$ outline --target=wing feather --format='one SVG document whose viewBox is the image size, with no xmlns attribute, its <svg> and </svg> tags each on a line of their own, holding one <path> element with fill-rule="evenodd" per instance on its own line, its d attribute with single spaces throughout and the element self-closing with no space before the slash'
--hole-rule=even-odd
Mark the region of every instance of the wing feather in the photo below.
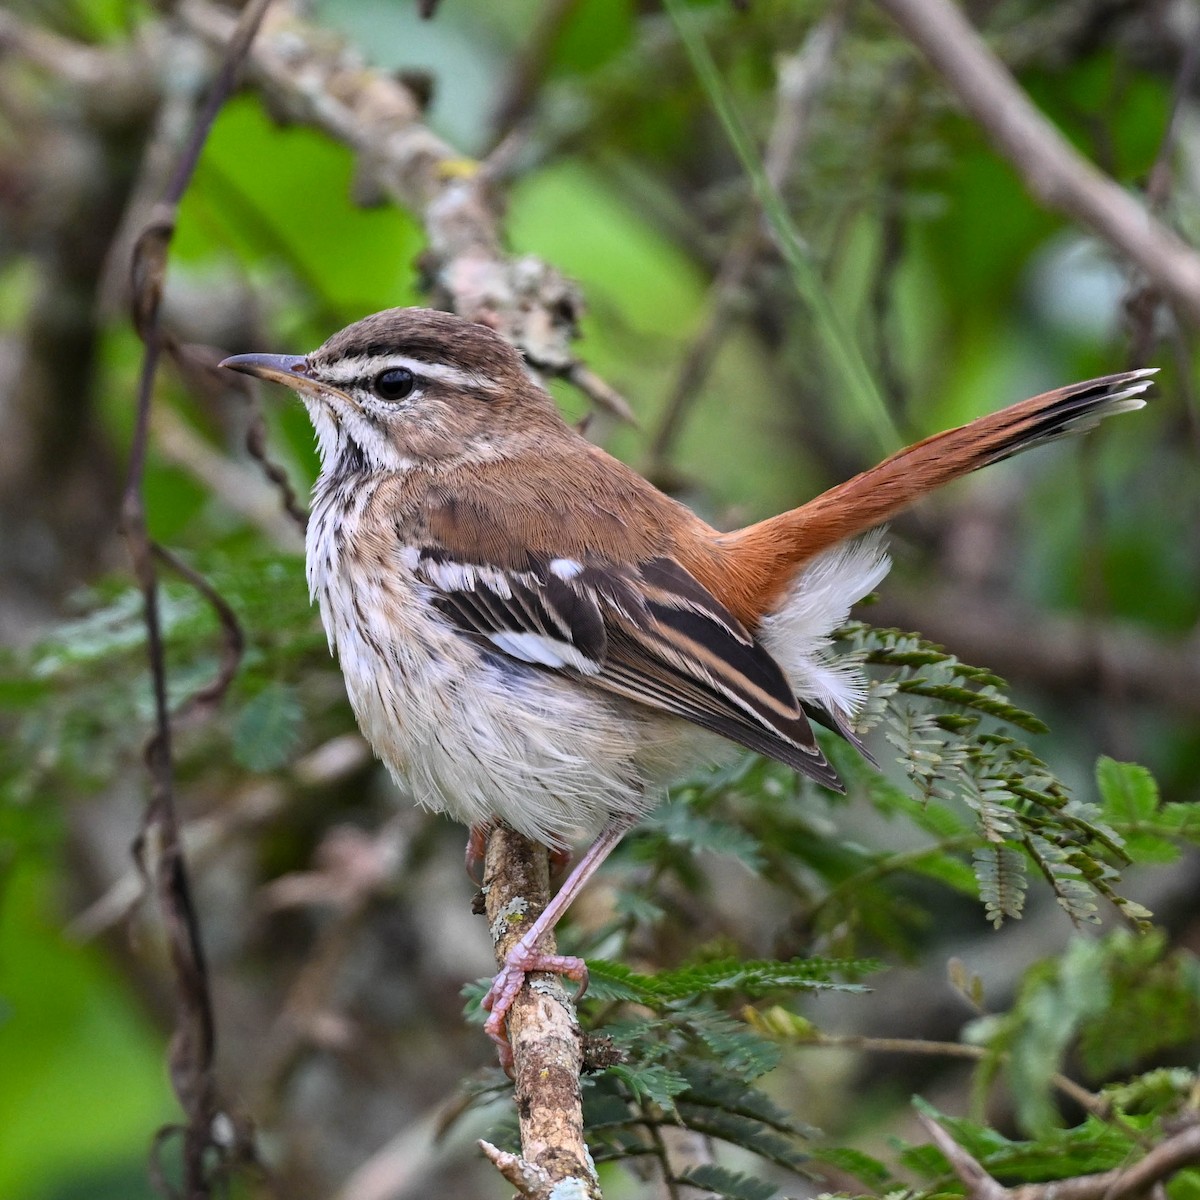
<svg viewBox="0 0 1200 1200">
<path fill-rule="evenodd" d="M 459 629 L 534 667 L 568 672 L 587 684 L 673 714 L 798 769 L 830 787 L 841 788 L 835 774 L 823 756 L 806 715 L 775 660 L 737 618 L 676 561 L 660 556 L 632 566 L 529 555 L 523 569 L 455 560 L 444 547 L 417 549 L 416 575 L 430 590 L 433 602 Z"/>
</svg>

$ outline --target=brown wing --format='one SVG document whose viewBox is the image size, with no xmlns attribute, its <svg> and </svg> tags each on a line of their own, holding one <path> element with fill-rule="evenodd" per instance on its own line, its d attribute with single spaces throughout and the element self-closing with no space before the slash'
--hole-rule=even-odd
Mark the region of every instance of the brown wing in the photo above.
<svg viewBox="0 0 1200 1200">
<path fill-rule="evenodd" d="M 674 502 L 654 491 L 616 499 L 593 480 L 577 478 L 572 488 L 539 487 L 536 466 L 499 494 L 485 472 L 482 485 L 453 496 L 429 494 L 412 536 L 417 576 L 430 588 L 433 603 L 465 633 L 540 669 L 566 672 L 583 683 L 678 716 L 794 767 L 830 787 L 841 787 L 819 748 L 808 720 L 777 663 L 751 632 L 666 550 L 672 540 L 671 521 L 681 519 Z M 538 496 L 572 496 L 571 513 L 538 504 Z M 657 497 L 666 506 L 660 514 L 643 512 Z"/>
</svg>

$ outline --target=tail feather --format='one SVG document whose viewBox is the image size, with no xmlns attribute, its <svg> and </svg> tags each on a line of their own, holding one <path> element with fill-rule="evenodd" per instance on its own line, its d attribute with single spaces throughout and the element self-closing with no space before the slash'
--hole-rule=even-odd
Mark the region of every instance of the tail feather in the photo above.
<svg viewBox="0 0 1200 1200">
<path fill-rule="evenodd" d="M 734 577 L 739 595 L 732 598 L 734 611 L 762 614 L 773 609 L 799 568 L 820 552 L 885 521 L 927 493 L 963 475 L 1046 442 L 1092 428 L 1107 416 L 1143 407 L 1154 369 L 1141 369 L 1082 382 L 1042 394 L 907 447 L 880 464 L 831 489 L 801 507 L 721 538 L 722 548 L 735 565 Z"/>
</svg>

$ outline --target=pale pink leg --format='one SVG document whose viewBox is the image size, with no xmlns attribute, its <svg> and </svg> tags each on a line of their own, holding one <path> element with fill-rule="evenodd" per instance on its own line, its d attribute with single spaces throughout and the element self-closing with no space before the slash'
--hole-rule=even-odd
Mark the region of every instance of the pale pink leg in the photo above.
<svg viewBox="0 0 1200 1200">
<path fill-rule="evenodd" d="M 545 909 L 507 954 L 504 966 L 495 977 L 482 1003 L 490 1014 L 485 1024 L 485 1032 L 499 1046 L 501 1066 L 511 1069 L 512 1053 L 506 1034 L 507 1015 L 529 972 L 547 971 L 568 976 L 581 984 L 577 998 L 583 995 L 587 985 L 587 969 L 583 960 L 574 956 L 548 955 L 538 951 L 537 944 L 545 933 L 552 930 L 591 877 L 628 830 L 633 822 L 626 820 L 613 823 L 604 830 L 579 861 Z"/>
</svg>

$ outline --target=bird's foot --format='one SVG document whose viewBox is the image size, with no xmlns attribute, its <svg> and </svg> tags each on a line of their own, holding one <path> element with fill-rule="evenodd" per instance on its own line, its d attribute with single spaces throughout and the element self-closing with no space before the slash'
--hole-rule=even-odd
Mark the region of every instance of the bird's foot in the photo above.
<svg viewBox="0 0 1200 1200">
<path fill-rule="evenodd" d="M 507 1032 L 508 1014 L 529 973 L 543 971 L 566 976 L 579 983 L 576 1001 L 584 995 L 588 982 L 588 973 L 585 961 L 575 956 L 539 953 L 534 947 L 526 945 L 523 938 L 509 951 L 502 969 L 498 972 L 482 1002 L 482 1006 L 489 1014 L 484 1027 L 486 1033 L 497 1046 L 501 1065 L 511 1075 L 513 1066 L 513 1055 Z"/>
</svg>

